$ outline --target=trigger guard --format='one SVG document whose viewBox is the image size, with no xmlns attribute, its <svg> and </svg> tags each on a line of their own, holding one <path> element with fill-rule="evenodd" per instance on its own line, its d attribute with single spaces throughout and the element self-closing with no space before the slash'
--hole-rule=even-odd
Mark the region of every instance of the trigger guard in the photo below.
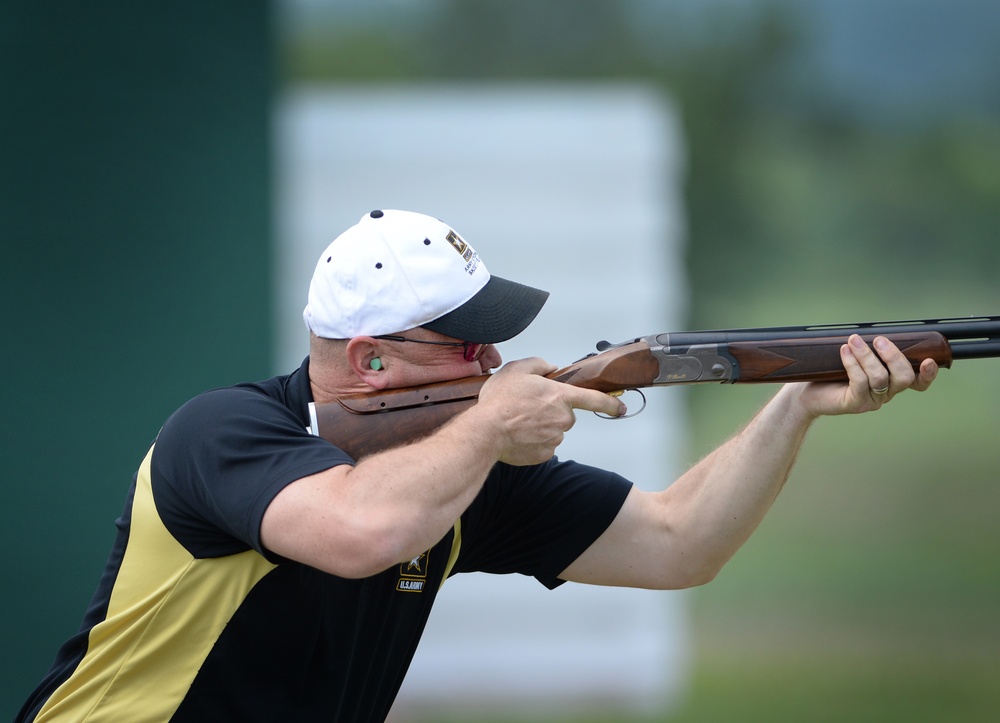
<svg viewBox="0 0 1000 723">
<path fill-rule="evenodd" d="M 597 412 L 593 413 L 600 418 L 608 420 L 622 420 L 634 417 L 641 413 L 645 409 L 647 401 L 645 396 L 640 389 L 627 389 L 611 396 L 621 396 L 626 392 L 636 392 L 642 399 L 642 406 L 637 410 L 633 412 L 629 412 L 621 416 L 611 416 Z"/>
</svg>

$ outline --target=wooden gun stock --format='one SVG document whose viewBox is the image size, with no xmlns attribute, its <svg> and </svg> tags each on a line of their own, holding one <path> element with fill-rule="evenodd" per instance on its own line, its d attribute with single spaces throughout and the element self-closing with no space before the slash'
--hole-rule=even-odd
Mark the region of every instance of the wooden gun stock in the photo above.
<svg viewBox="0 0 1000 723">
<path fill-rule="evenodd" d="M 324 404 L 310 404 L 312 432 L 341 448 L 356 460 L 374 453 L 419 439 L 431 433 L 455 416 L 476 404 L 481 386 L 489 379 L 487 375 L 415 387 L 400 388 L 364 395 L 360 394 L 346 395 L 335 402 Z"/>
<path fill-rule="evenodd" d="M 942 367 L 950 367 L 953 359 L 1000 357 L 1000 317 L 981 317 L 969 320 L 864 323 L 831 327 L 789 327 L 657 334 L 614 345 L 599 343 L 599 351 L 546 376 L 552 380 L 609 393 L 686 383 L 778 383 L 804 381 L 843 381 L 848 379 L 840 358 L 840 349 L 851 333 L 858 333 L 870 344 L 880 334 L 895 343 L 916 370 L 924 359 L 933 359 Z M 310 404 L 311 430 L 357 459 L 426 436 L 475 403 L 489 374 L 433 384 L 346 396 L 331 404 Z"/>
<path fill-rule="evenodd" d="M 346 395 L 333 403 L 311 405 L 313 432 L 333 443 L 356 459 L 402 444 L 414 441 L 433 432 L 452 418 L 477 403 L 480 388 L 489 380 L 489 374 L 426 385 L 387 390 L 375 393 Z M 658 371 L 658 365 L 647 344 L 638 342 L 603 354 L 594 355 L 547 375 L 550 379 L 600 391 L 617 392 L 630 388 L 650 386 Z"/>
</svg>

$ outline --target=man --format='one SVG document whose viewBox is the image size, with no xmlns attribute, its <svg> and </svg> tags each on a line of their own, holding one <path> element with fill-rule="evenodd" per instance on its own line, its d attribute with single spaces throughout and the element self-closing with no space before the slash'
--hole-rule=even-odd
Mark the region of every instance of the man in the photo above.
<svg viewBox="0 0 1000 723">
<path fill-rule="evenodd" d="M 79 633 L 63 646 L 51 670 L 25 705 L 18 720 L 383 720 L 399 688 L 440 585 L 452 573 L 475 571 L 530 574 L 551 589 L 565 581 L 665 589 L 684 588 L 709 582 L 754 530 L 782 487 L 809 426 L 817 416 L 874 411 L 905 389 L 928 389 L 938 368 L 927 359 L 916 375 L 899 350 L 880 337 L 871 349 L 856 335 L 841 349 L 849 383 L 785 385 L 743 431 L 659 493 L 644 492 L 615 474 L 553 457 L 578 408 L 618 416 L 625 407 L 611 396 L 544 379 L 555 367 L 537 358 L 511 362 L 489 378 L 476 405 L 420 441 L 357 460 L 309 432 L 308 402 L 329 402 L 342 395 L 486 374 L 502 364 L 495 345 L 520 333 L 539 312 L 547 293 L 491 275 L 473 248 L 446 224 L 419 213 L 375 210 L 331 243 L 317 263 L 303 316 L 310 332 L 310 356 L 290 375 L 201 394 L 168 418 L 134 478 L 113 552 Z"/>
</svg>

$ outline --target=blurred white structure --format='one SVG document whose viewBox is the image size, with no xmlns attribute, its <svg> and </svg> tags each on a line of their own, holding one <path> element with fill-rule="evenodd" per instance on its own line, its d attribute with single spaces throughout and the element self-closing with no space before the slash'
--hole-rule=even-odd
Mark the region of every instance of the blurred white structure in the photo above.
<svg viewBox="0 0 1000 723">
<path fill-rule="evenodd" d="M 506 360 L 538 354 L 561 366 L 584 356 L 601 339 L 620 341 L 645 334 L 682 328 L 687 295 L 683 270 L 682 145 L 678 119 L 669 101 L 650 88 L 634 85 L 404 86 L 299 88 L 285 95 L 278 114 L 277 309 L 278 372 L 293 369 L 308 351 L 301 316 L 308 280 L 318 254 L 333 238 L 373 208 L 417 210 L 446 220 L 480 253 L 491 272 L 552 291 L 549 301 L 531 328 L 500 348 Z M 651 710 L 666 708 L 687 680 L 685 596 L 681 593 L 612 589 L 566 584 L 552 593 L 532 579 L 517 576 L 461 575 L 445 584 L 395 709 L 395 719 L 415 718 L 424 712 L 456 706 L 467 711 L 486 705 L 494 716 L 505 711 L 610 707 Z M 676 477 L 684 435 L 681 389 L 647 391 L 650 407 L 637 419 L 610 422 L 582 413 L 558 455 L 614 469 L 647 489 L 660 489 Z"/>
</svg>

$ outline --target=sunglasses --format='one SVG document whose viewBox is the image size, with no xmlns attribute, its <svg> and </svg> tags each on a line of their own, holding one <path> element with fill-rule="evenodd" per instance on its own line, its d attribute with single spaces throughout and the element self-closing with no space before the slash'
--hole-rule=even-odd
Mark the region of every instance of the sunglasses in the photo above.
<svg viewBox="0 0 1000 723">
<path fill-rule="evenodd" d="M 407 338 L 402 336 L 394 335 L 378 335 L 371 338 L 400 342 L 408 342 L 441 346 L 458 347 L 463 347 L 463 358 L 467 361 L 475 361 L 479 359 L 489 344 L 465 342 L 433 341 Z"/>
</svg>

